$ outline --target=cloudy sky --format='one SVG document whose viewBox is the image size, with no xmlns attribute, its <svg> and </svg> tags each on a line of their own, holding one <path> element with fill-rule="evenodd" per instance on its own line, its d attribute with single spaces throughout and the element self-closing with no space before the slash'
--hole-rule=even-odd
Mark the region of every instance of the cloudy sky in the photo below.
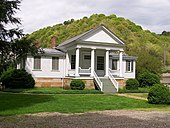
<svg viewBox="0 0 170 128">
<path fill-rule="evenodd" d="M 170 0 L 87 0 L 32 0 L 22 0 L 22 2 L 20 8 L 20 12 L 17 13 L 17 16 L 21 18 L 22 22 L 22 29 L 23 27 L 25 33 L 30 33 L 34 31 L 44 27 L 61 23 L 72 18 L 75 19 L 80 19 L 84 17 L 85 16 L 89 16 L 93 14 L 100 13 L 107 15 L 114 14 L 115 14 L 120 17 L 124 17 L 125 19 L 129 19 L 137 24 L 142 26 L 145 29 L 149 29 L 149 30 L 157 33 L 161 33 L 163 30 L 170 31 Z"/>
</svg>

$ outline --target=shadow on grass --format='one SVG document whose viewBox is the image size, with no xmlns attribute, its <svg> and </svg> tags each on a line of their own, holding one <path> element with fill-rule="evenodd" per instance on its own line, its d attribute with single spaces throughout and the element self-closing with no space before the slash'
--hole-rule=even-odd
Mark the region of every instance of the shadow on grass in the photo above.
<svg viewBox="0 0 170 128">
<path fill-rule="evenodd" d="M 53 97 L 49 95 L 37 95 L 21 94 L 0 94 L 0 112 L 2 112 L 6 110 L 12 110 L 16 109 L 15 110 L 20 108 L 32 106 L 36 104 L 47 102 L 48 102 L 54 99 L 53 98 Z"/>
</svg>

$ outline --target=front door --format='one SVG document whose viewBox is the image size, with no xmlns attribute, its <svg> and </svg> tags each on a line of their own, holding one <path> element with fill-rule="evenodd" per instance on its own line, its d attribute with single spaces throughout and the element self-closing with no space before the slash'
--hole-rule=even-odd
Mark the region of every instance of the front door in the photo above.
<svg viewBox="0 0 170 128">
<path fill-rule="evenodd" d="M 90 66 L 91 68 L 91 55 L 86 53 L 87 54 L 82 54 L 82 59 L 81 68 L 84 69 L 89 69 Z"/>
<path fill-rule="evenodd" d="M 105 74 L 105 67 L 104 60 L 104 56 L 97 56 L 97 65 L 96 67 L 97 69 L 96 68 L 97 72 L 96 72 L 98 76 L 103 77 Z"/>
</svg>

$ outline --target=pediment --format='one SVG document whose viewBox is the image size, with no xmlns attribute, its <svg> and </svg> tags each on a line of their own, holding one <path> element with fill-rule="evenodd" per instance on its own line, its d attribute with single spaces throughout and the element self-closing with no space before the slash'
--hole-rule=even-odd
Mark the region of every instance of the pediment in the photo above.
<svg viewBox="0 0 170 128">
<path fill-rule="evenodd" d="M 96 31 L 98 32 L 93 33 L 90 35 L 89 35 L 82 40 L 84 41 L 97 42 L 108 43 L 119 44 L 113 37 L 111 33 L 107 32 L 105 32 L 105 31 L 101 29 L 102 30 Z"/>
</svg>

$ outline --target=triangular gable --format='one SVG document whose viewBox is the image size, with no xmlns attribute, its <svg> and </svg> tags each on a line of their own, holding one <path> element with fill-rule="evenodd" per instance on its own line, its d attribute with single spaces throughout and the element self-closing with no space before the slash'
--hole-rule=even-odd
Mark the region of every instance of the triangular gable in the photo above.
<svg viewBox="0 0 170 128">
<path fill-rule="evenodd" d="M 106 27 L 103 25 L 101 25 L 96 28 L 92 29 L 92 30 L 81 37 L 79 38 L 82 39 L 84 41 L 96 42 L 100 43 L 98 42 L 106 43 L 110 43 L 115 44 L 124 45 L 123 41 L 122 41 L 111 31 Z"/>
<path fill-rule="evenodd" d="M 84 41 L 97 42 L 102 42 L 109 43 L 120 44 L 107 33 L 103 30 L 99 30 L 98 32 L 94 33 L 95 34 L 88 36 L 90 37 L 85 37 L 87 38 L 83 39 Z"/>
<path fill-rule="evenodd" d="M 103 25 L 101 25 L 88 31 L 72 38 L 60 44 L 58 47 L 61 47 L 71 43 L 78 40 L 88 41 L 99 42 L 111 43 L 116 44 L 124 45 L 123 41 L 122 41 L 112 32 L 106 27 Z"/>
</svg>

